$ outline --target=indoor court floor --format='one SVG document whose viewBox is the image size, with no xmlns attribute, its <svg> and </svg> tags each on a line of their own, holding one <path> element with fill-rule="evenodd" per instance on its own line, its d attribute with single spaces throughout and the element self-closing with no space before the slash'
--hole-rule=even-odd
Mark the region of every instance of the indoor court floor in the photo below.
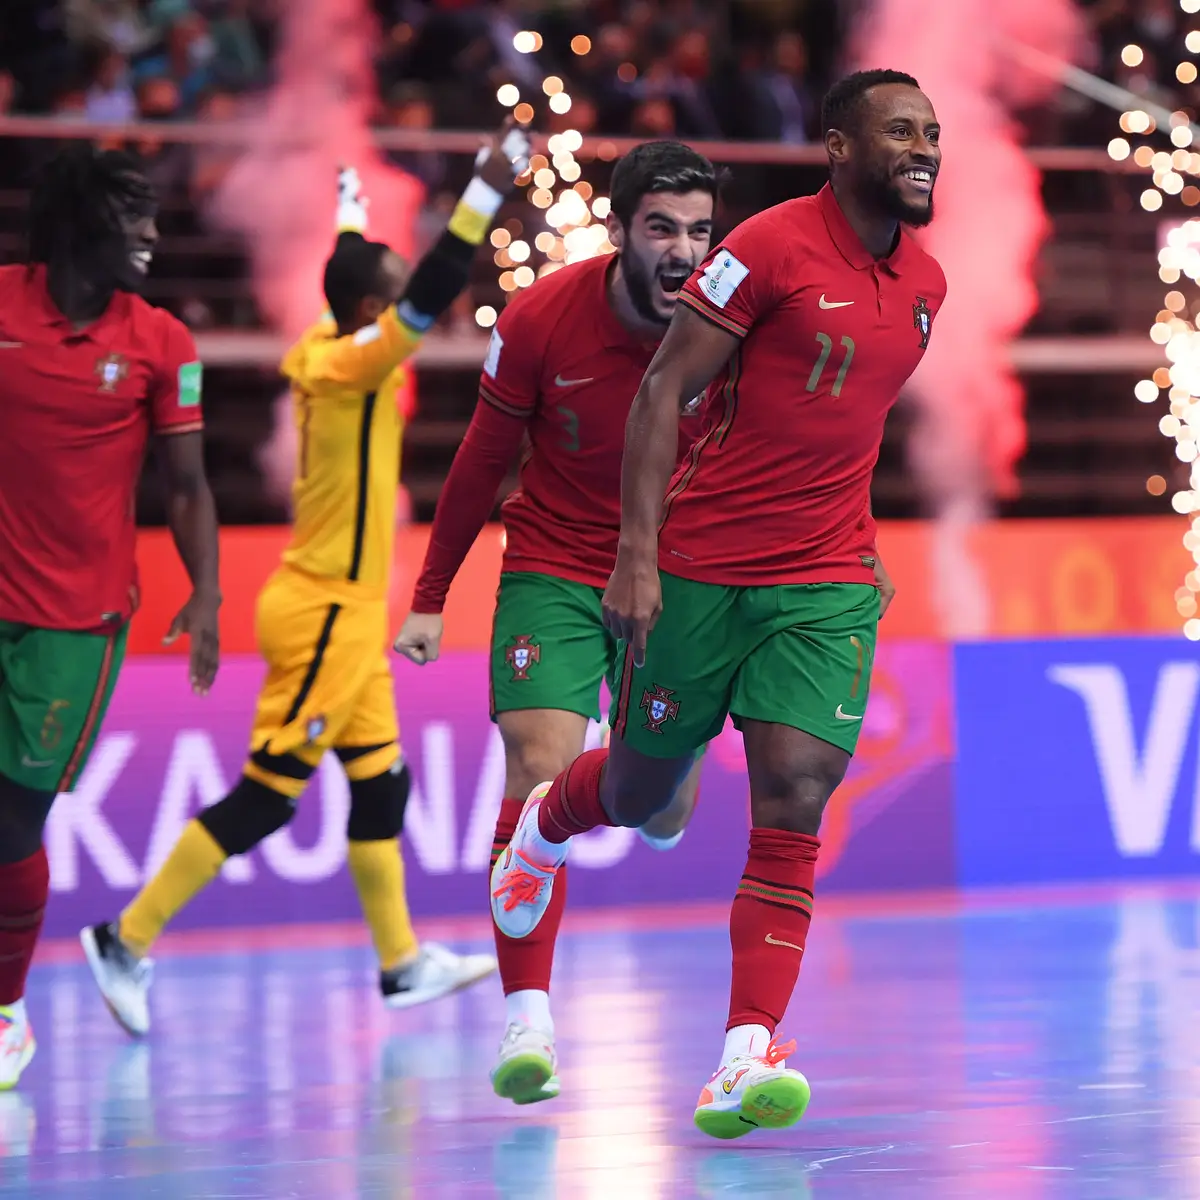
<svg viewBox="0 0 1200 1200">
<path fill-rule="evenodd" d="M 722 1144 L 703 1138 L 691 1124 L 692 1106 L 720 1053 L 727 995 L 727 937 L 724 906 L 586 916 L 575 921 L 561 943 L 555 994 L 563 1091 L 559 1100 L 519 1109 L 492 1096 L 487 1073 L 503 1024 L 497 980 L 422 1009 L 392 1014 L 379 1001 L 366 939 L 357 927 L 316 927 L 179 935 L 161 944 L 152 1003 L 155 1027 L 146 1043 L 132 1044 L 108 1017 L 74 944 L 50 943 L 31 976 L 30 1005 L 41 1047 L 19 1090 L 0 1097 L 0 1193 L 2 1197 L 200 1200 L 499 1197 L 508 1200 L 665 1200 L 676 1197 L 963 1198 L 1135 1200 L 1200 1197 L 1200 885 L 1180 884 L 936 896 L 822 899 L 798 990 L 782 1032 L 800 1043 L 791 1063 L 810 1076 L 814 1100 L 799 1127 Z M 426 927 L 459 947 L 485 948 L 487 927 L 476 921 Z"/>
</svg>

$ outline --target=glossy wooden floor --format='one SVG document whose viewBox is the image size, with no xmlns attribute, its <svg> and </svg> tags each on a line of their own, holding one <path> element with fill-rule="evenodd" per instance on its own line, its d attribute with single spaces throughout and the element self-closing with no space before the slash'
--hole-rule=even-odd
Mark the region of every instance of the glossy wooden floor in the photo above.
<svg viewBox="0 0 1200 1200">
<path fill-rule="evenodd" d="M 359 930 L 334 928 L 187 936 L 163 947 L 152 1001 L 156 1027 L 148 1043 L 134 1046 L 112 1025 L 73 946 L 49 946 L 31 981 L 31 1006 L 41 1048 L 19 1091 L 0 1098 L 0 1195 L 25 1197 L 322 1200 L 344 1197 L 653 1200 L 670 1197 L 962 1198 L 1148 1200 L 1200 1197 L 1200 887 L 1008 894 L 963 901 L 934 897 L 825 902 L 819 909 L 806 966 L 784 1030 L 801 1044 L 793 1062 L 810 1076 L 815 1097 L 803 1124 L 784 1134 L 757 1134 L 730 1145 L 704 1140 L 691 1125 L 691 1108 L 720 1051 L 727 990 L 727 935 L 719 909 L 582 920 L 564 940 L 555 995 L 564 1088 L 560 1100 L 519 1110 L 493 1097 L 486 1075 L 502 1026 L 497 982 L 409 1014 L 388 1014 L 375 993 L 369 955 Z M 446 930 L 463 946 L 486 944 L 474 925 Z"/>
</svg>

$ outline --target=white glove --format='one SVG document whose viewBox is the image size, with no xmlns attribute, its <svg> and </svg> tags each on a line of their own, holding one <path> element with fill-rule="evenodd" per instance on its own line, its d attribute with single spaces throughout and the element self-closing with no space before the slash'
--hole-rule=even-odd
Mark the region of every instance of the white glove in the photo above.
<svg viewBox="0 0 1200 1200">
<path fill-rule="evenodd" d="M 337 228 L 338 233 L 351 231 L 365 234 L 368 226 L 368 199 L 361 195 L 361 181 L 356 169 L 352 167 L 344 167 L 339 170 L 338 183 Z"/>
</svg>

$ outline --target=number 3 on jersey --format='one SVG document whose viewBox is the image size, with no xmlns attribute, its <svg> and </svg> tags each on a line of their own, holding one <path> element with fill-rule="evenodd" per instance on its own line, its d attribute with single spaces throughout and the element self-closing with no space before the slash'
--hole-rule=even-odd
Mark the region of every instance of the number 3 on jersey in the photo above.
<svg viewBox="0 0 1200 1200">
<path fill-rule="evenodd" d="M 570 453 L 576 453 L 580 450 L 579 427 L 579 418 L 576 412 L 567 406 L 556 406 L 555 412 L 562 419 L 564 436 L 560 447 Z"/>
<path fill-rule="evenodd" d="M 819 331 L 815 338 L 822 348 L 808 380 L 806 390 L 811 393 L 816 391 L 821 377 L 829 360 L 833 347 L 832 337 Z M 830 393 L 835 398 L 839 397 L 855 354 L 855 342 L 850 336 L 842 336 L 841 341 L 844 355 Z"/>
</svg>

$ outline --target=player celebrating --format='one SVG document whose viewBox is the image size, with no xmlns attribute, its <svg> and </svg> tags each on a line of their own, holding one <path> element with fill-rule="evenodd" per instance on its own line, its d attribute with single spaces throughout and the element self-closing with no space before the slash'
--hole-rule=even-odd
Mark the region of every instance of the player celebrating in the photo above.
<svg viewBox="0 0 1200 1200">
<path fill-rule="evenodd" d="M 201 695 L 211 687 L 218 665 L 218 536 L 215 509 L 203 467 L 200 366 L 192 337 L 178 319 L 138 298 L 157 240 L 154 191 L 131 157 L 82 144 L 69 147 L 47 164 L 31 195 L 29 265 L 0 267 L 0 674 L 0 1089 L 13 1087 L 36 1047 L 23 1002 L 27 972 L 41 926 L 50 884 L 42 830 L 56 793 L 72 790 L 86 764 L 115 685 L 137 599 L 135 496 L 149 434 L 156 434 L 167 491 L 167 520 L 193 586 L 192 595 L 173 623 L 166 641 L 190 634 L 190 683 Z"/>
<path fill-rule="evenodd" d="M 604 599 L 605 624 L 622 640 L 622 663 L 611 749 L 586 752 L 555 780 L 534 790 L 492 875 L 494 920 L 510 937 L 528 935 L 544 914 L 572 837 L 600 825 L 637 826 L 665 805 L 692 764 L 692 754 L 732 713 L 743 734 L 750 778 L 752 826 L 748 860 L 731 909 L 732 991 L 722 1063 L 700 1095 L 694 1119 L 701 1130 L 721 1139 L 796 1123 L 809 1101 L 808 1081 L 784 1064 L 793 1047 L 773 1037 L 794 989 L 809 926 L 822 810 L 847 769 L 865 711 L 880 604 L 869 488 L 887 413 L 924 352 L 946 288 L 942 270 L 899 227 L 928 223 L 941 152 L 934 110 L 912 77 L 894 71 L 868 71 L 844 78 L 827 95 L 822 114 L 831 180 L 819 195 L 785 202 L 739 225 L 687 284 L 678 311 L 634 401 L 623 464 L 620 546 Z M 672 480 L 679 402 L 709 383 L 705 432 Z"/>
<path fill-rule="evenodd" d="M 709 161 L 678 142 L 662 141 L 636 146 L 614 167 L 608 230 L 618 254 L 578 262 L 544 278 L 506 308 L 493 334 L 482 374 L 478 407 L 439 499 L 425 565 L 395 648 L 420 664 L 437 658 L 442 634 L 442 608 L 451 582 L 492 509 L 497 489 L 527 432 L 532 450 L 521 468 L 520 485 L 501 508 L 507 537 L 493 636 L 491 667 L 492 711 L 506 746 L 506 788 L 496 828 L 494 858 L 512 835 L 526 795 L 541 781 L 562 771 L 584 748 L 588 718 L 597 719 L 601 677 L 611 677 L 617 645 L 603 625 L 599 600 L 615 558 L 620 517 L 617 494 L 625 425 L 634 394 L 671 318 L 681 286 L 708 252 L 719 177 Z M 561 873 L 553 905 L 536 935 L 517 942 L 496 930 L 497 951 L 506 998 L 507 1028 L 492 1079 L 497 1094 L 523 1104 L 557 1095 L 556 1060 L 548 993 L 555 940 L 566 897 Z M 671 807 L 641 833 L 657 849 L 677 842 L 694 802 L 698 763 Z"/>
<path fill-rule="evenodd" d="M 436 944 L 419 945 L 409 919 L 398 840 L 411 781 L 400 751 L 393 685 L 387 654 L 387 594 L 392 563 L 402 418 L 395 402 L 397 369 L 465 286 L 475 253 L 516 176 L 528 166 L 528 139 L 522 130 L 508 126 L 497 136 L 455 209 L 445 232 L 412 273 L 386 245 L 364 240 L 365 212 L 353 173 L 342 173 L 339 225 L 345 228 L 325 269 L 324 288 L 331 316 L 308 331 L 285 357 L 282 370 L 291 382 L 300 437 L 293 534 L 280 566 L 258 597 L 257 641 L 268 665 L 242 776 L 231 793 L 190 822 L 162 868 L 114 922 L 84 929 L 80 937 L 100 990 L 118 1022 L 135 1037 L 148 1033 L 149 948 L 175 913 L 214 878 L 229 855 L 243 854 L 290 821 L 307 782 L 327 750 L 335 751 L 349 779 L 348 862 L 379 959 L 381 992 L 390 1007 L 410 1007 L 471 983 L 496 969 L 491 955 L 459 956 Z"/>
</svg>

